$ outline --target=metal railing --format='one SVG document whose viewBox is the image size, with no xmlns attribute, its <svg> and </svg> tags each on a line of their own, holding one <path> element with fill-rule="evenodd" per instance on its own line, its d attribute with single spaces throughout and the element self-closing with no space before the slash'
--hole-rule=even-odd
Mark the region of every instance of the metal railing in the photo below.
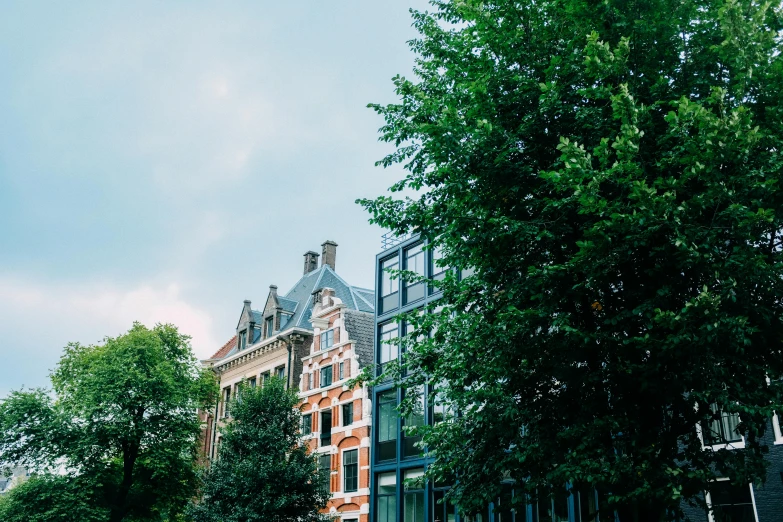
<svg viewBox="0 0 783 522">
<path fill-rule="evenodd" d="M 408 233 L 403 235 L 397 235 L 392 232 L 387 232 L 382 234 L 381 239 L 382 247 L 382 251 L 393 247 L 399 244 L 412 237 L 412 234 Z"/>
</svg>

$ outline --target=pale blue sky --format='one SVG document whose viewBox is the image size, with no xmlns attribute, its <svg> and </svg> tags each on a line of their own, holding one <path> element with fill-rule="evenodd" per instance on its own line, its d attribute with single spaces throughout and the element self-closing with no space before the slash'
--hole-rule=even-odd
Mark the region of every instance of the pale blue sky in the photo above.
<svg viewBox="0 0 783 522">
<path fill-rule="evenodd" d="M 372 286 L 373 259 L 380 246 L 380 230 L 367 224 L 367 215 L 353 200 L 382 193 L 401 173 L 372 166 L 390 149 L 376 140 L 382 121 L 365 104 L 395 100 L 391 77 L 398 73 L 409 76 L 414 59 L 405 42 L 414 36 L 408 8 L 426 8 L 425 0 L 254 1 L 240 2 L 151 1 L 147 2 L 0 2 L 0 396 L 22 386 L 42 386 L 68 340 L 89 343 L 127 331 L 133 320 L 174 322 L 191 335 L 198 356 L 206 356 L 231 336 L 244 298 L 260 305 L 272 283 L 284 291 L 301 276 L 302 254 L 330 238 L 338 242 L 337 270 L 350 284 Z"/>
</svg>

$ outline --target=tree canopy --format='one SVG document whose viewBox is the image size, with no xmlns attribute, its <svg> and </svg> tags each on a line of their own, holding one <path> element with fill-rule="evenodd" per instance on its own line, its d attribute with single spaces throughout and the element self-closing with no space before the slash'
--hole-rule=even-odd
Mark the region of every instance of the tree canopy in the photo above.
<svg viewBox="0 0 783 522">
<path fill-rule="evenodd" d="M 200 425 L 196 410 L 211 403 L 215 391 L 214 376 L 201 370 L 191 350 L 189 338 L 170 325 L 158 325 L 150 330 L 137 322 L 127 333 L 115 338 L 107 338 L 99 345 L 69 344 L 51 376 L 53 393 L 43 389 L 13 392 L 0 402 L 0 461 L 23 465 L 41 476 L 12 491 L 4 509 L 27 514 L 30 520 L 55 520 L 37 509 L 65 510 L 71 503 L 90 513 L 105 513 L 103 520 L 159 521 L 173 518 L 186 507 L 197 485 L 196 454 Z M 64 500 L 36 503 L 25 500 L 38 497 Z"/>
<path fill-rule="evenodd" d="M 285 388 L 285 380 L 273 377 L 261 387 L 242 387 L 229 406 L 231 418 L 221 430 L 217 459 L 205 470 L 203 493 L 191 511 L 195 522 L 317 522 L 329 519 L 319 514 L 319 510 L 325 507 L 330 495 L 324 484 L 315 457 L 300 440 L 301 415 L 297 407 L 299 400 L 297 391 Z"/>
<path fill-rule="evenodd" d="M 518 500 L 543 498 L 567 484 L 600 490 L 603 507 L 630 509 L 655 521 L 687 499 L 696 502 L 717 474 L 748 482 L 765 477 L 763 436 L 774 410 L 781 406 L 783 265 L 781 259 L 783 144 L 783 14 L 778 3 L 753 0 L 435 0 L 433 12 L 412 12 L 419 37 L 410 43 L 416 55 L 415 78 L 394 77 L 399 103 L 371 106 L 385 119 L 380 138 L 396 147 L 379 165 L 402 164 L 407 172 L 387 196 L 361 201 L 375 222 L 398 234 L 420 233 L 442 251 L 447 265 L 474 272 L 460 282 L 454 274 L 435 284 L 443 290 L 442 311 L 409 320 L 420 326 L 408 340 L 400 385 L 438 384 L 440 397 L 461 412 L 453 421 L 419 429 L 435 462 L 427 473 L 436 478 L 459 476 L 449 494 L 465 511 L 481 508 L 499 495 L 501 477 L 514 482 Z M 746 450 L 703 450 L 710 427 L 737 413 Z M 423 341 L 413 338 L 426 330 L 434 333 Z"/>
</svg>

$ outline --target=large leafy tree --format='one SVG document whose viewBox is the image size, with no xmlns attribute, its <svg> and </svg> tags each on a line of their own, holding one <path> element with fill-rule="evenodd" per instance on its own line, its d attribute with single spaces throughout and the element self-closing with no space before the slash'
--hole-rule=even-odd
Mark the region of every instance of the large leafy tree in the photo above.
<svg viewBox="0 0 783 522">
<path fill-rule="evenodd" d="M 137 322 L 127 333 L 97 345 L 69 344 L 52 375 L 53 393 L 43 390 L 13 392 L 0 403 L 0 461 L 23 465 L 42 475 L 12 494 L 5 509 L 28 514 L 31 520 L 46 519 L 49 508 L 61 512 L 70 504 L 81 505 L 85 513 L 105 513 L 103 519 L 115 522 L 124 520 L 149 521 L 172 519 L 186 507 L 197 486 L 196 454 L 200 425 L 196 410 L 208 404 L 214 396 L 214 376 L 200 368 L 192 352 L 188 338 L 171 325 L 159 325 L 150 330 Z M 62 503 L 35 503 L 25 500 L 37 497 L 63 499 Z"/>
<path fill-rule="evenodd" d="M 286 389 L 283 379 L 271 378 L 261 387 L 243 387 L 230 405 L 231 420 L 222 430 L 217 458 L 205 472 L 203 494 L 192 510 L 192 517 L 197 522 L 317 522 L 329 519 L 319 513 L 330 497 L 315 458 L 301 440 L 301 415 L 297 407 L 299 400 L 296 390 Z"/>
<path fill-rule="evenodd" d="M 783 155 L 783 17 L 778 3 L 750 0 L 433 0 L 434 13 L 412 13 L 420 36 L 410 43 L 417 56 L 414 79 L 394 78 L 399 103 L 373 107 L 385 118 L 381 139 L 397 147 L 380 165 L 402 164 L 407 172 L 387 196 L 361 201 L 377 223 L 399 234 L 419 232 L 444 252 L 447 264 L 475 272 L 461 282 L 450 276 L 442 284 L 444 310 L 412 322 L 435 333 L 427 340 L 407 339 L 404 386 L 436 383 L 440 397 L 461 412 L 458 419 L 420 430 L 435 461 L 428 473 L 436 477 L 459 476 L 449 495 L 465 510 L 479 509 L 499 494 L 501 476 L 514 481 L 516 491 L 538 499 L 567 484 L 600 489 L 602 503 L 654 520 L 701 494 L 717 474 L 743 481 L 765 477 L 763 435 L 775 408 L 781 406 L 783 256 Z M 739 414 L 745 451 L 704 451 L 696 426 L 709 428 L 722 412 Z"/>
</svg>

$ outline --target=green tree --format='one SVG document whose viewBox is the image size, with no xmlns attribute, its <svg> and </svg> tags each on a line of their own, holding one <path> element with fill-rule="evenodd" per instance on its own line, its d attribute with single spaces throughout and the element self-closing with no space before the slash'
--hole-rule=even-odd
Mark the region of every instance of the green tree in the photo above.
<svg viewBox="0 0 783 522">
<path fill-rule="evenodd" d="M 33 477 L 9 491 L 6 495 L 0 497 L 0 519 L 4 522 L 71 522 L 76 520 L 80 522 L 102 522 L 108 519 L 109 515 L 108 509 L 90 501 L 96 496 L 95 483 L 91 480 L 84 480 L 80 477 L 72 477 L 48 474 Z"/>
<path fill-rule="evenodd" d="M 192 516 L 196 522 L 312 522 L 328 520 L 318 513 L 327 503 L 331 493 L 325 488 L 315 458 L 300 440 L 301 415 L 297 407 L 299 400 L 297 391 L 286 389 L 284 380 L 272 378 L 261 387 L 243 387 L 230 406 L 231 420 L 223 429 L 217 458 L 205 472 L 203 496 L 193 507 Z"/>
<path fill-rule="evenodd" d="M 461 282 L 450 276 L 442 283 L 444 311 L 411 321 L 434 334 L 427 340 L 407 339 L 405 386 L 439 383 L 439 398 L 459 409 L 458 419 L 420 430 L 435 461 L 429 472 L 433 477 L 459 476 L 449 495 L 467 511 L 478 509 L 500 494 L 500 476 L 515 481 L 517 492 L 542 499 L 567 484 L 603 491 L 602 502 L 656 521 L 686 500 L 695 502 L 717 474 L 747 482 L 765 478 L 763 433 L 775 408 L 780 408 L 783 334 L 782 314 L 783 142 L 783 17 L 778 2 L 747 0 L 433 0 L 434 13 L 412 13 L 420 36 L 410 43 L 417 56 L 414 79 L 394 78 L 399 103 L 370 106 L 383 116 L 382 139 L 397 148 L 378 164 L 402 164 L 407 172 L 386 197 L 359 201 L 379 224 L 399 234 L 418 232 L 441 249 L 449 266 L 475 271 Z M 739 415 L 745 451 L 705 451 L 695 426 L 713 427 L 722 413 Z"/>
<path fill-rule="evenodd" d="M 173 518 L 186 507 L 197 486 L 196 452 L 201 425 L 195 410 L 210 403 L 215 391 L 214 376 L 199 367 L 190 347 L 189 338 L 170 325 L 159 325 L 151 330 L 137 323 L 127 333 L 115 338 L 106 338 L 103 344 L 87 346 L 70 343 L 52 375 L 53 394 L 43 390 L 13 392 L 0 403 L 0 461 L 19 464 L 41 473 L 57 473 L 42 476 L 11 495 L 4 508 L 46 520 L 46 510 L 62 511 L 72 504 L 89 513 L 106 512 L 105 521 L 118 522 L 123 520 L 152 521 Z M 48 496 L 58 502 L 29 504 L 26 499 Z"/>
</svg>

